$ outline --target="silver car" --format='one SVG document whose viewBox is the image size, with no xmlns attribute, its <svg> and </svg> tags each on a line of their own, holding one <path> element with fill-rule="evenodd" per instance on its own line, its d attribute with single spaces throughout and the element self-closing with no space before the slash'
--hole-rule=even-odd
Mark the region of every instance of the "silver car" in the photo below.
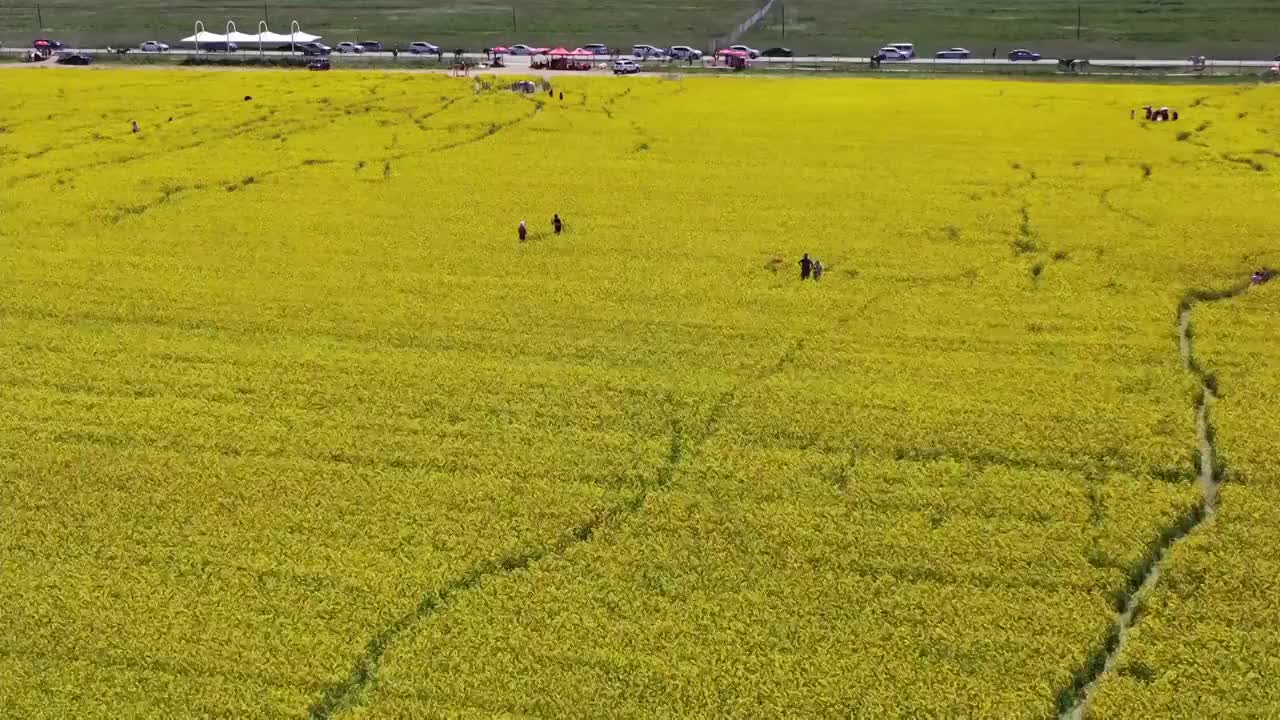
<svg viewBox="0 0 1280 720">
<path fill-rule="evenodd" d="M 143 52 L 166 52 L 170 50 L 170 46 L 165 43 L 157 41 L 146 41 L 140 45 L 139 49 Z"/>
<path fill-rule="evenodd" d="M 938 51 L 934 56 L 938 59 L 969 59 L 972 53 L 968 50 L 963 48 L 952 48 Z"/>
<path fill-rule="evenodd" d="M 673 59 L 680 60 L 700 60 L 703 56 L 703 52 L 688 46 L 672 46 L 668 52 L 668 56 Z"/>
<path fill-rule="evenodd" d="M 348 53 L 361 54 L 365 51 L 364 47 L 354 42 L 341 42 L 336 48 L 338 52 L 344 54 Z"/>
<path fill-rule="evenodd" d="M 652 45 L 634 45 L 632 51 L 634 57 L 643 59 L 648 58 L 665 58 L 666 52 L 662 49 Z"/>
</svg>

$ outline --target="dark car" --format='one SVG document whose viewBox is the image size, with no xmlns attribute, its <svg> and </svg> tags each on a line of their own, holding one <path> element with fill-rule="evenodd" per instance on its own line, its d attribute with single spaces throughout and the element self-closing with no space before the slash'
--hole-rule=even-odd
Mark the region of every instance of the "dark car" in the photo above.
<svg viewBox="0 0 1280 720">
<path fill-rule="evenodd" d="M 305 56 L 326 56 L 332 54 L 332 48 L 317 42 L 309 42 L 297 46 L 299 51 Z"/>
<path fill-rule="evenodd" d="M 56 62 L 60 64 L 78 66 L 86 66 L 92 64 L 92 58 L 87 55 L 76 53 L 69 53 L 59 56 Z"/>
<path fill-rule="evenodd" d="M 309 62 L 307 66 L 308 70 L 313 71 L 327 71 L 331 69 L 331 62 L 327 59 L 317 59 Z"/>
<path fill-rule="evenodd" d="M 772 47 L 759 52 L 761 57 L 771 58 L 775 57 L 780 58 L 790 58 L 794 56 L 793 52 L 791 49 L 780 47 Z"/>
<path fill-rule="evenodd" d="M 385 48 L 383 43 L 378 41 L 362 41 L 357 44 L 364 48 L 365 52 L 383 52 Z"/>
<path fill-rule="evenodd" d="M 1026 49 L 1016 49 L 1009 52 L 1008 57 L 1009 61 L 1038 61 L 1042 58 L 1040 54 Z"/>
</svg>

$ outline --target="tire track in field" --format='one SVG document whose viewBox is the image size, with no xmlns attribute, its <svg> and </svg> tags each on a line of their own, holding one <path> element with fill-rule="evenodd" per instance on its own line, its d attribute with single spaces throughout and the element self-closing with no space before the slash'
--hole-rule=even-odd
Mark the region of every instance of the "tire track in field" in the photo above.
<svg viewBox="0 0 1280 720">
<path fill-rule="evenodd" d="M 464 574 L 423 596 L 417 604 L 371 637 L 345 680 L 331 685 L 306 709 L 312 720 L 326 720 L 359 704 L 365 691 L 375 678 L 388 646 L 419 624 L 445 611 L 456 597 L 477 587 L 487 578 L 503 576 L 550 558 L 562 556 L 575 546 L 590 542 L 598 529 L 617 524 L 641 511 L 650 495 L 669 488 L 678 470 L 698 456 L 705 444 L 718 432 L 725 417 L 735 404 L 741 392 L 780 373 L 794 362 L 805 344 L 805 337 L 790 342 L 776 361 L 716 397 L 700 426 L 692 432 L 687 431 L 673 410 L 670 420 L 670 449 L 656 468 L 652 479 L 627 498 L 598 510 L 579 524 L 569 529 L 552 545 L 478 563 Z"/>
<path fill-rule="evenodd" d="M 1158 583 L 1164 562 L 1173 546 L 1194 532 L 1206 521 L 1215 516 L 1225 468 L 1219 459 L 1210 414 L 1210 406 L 1217 398 L 1217 379 L 1199 364 L 1193 352 L 1192 311 L 1197 304 L 1228 300 L 1244 293 L 1250 286 L 1247 281 L 1226 289 L 1193 289 L 1186 292 L 1178 306 L 1177 321 L 1180 355 L 1184 368 L 1200 382 L 1201 391 L 1196 403 L 1196 430 L 1198 444 L 1196 458 L 1197 484 L 1201 492 L 1200 502 L 1164 529 L 1133 576 L 1132 588 L 1122 597 L 1117 616 L 1103 644 L 1092 653 L 1083 668 L 1077 671 L 1070 685 L 1059 692 L 1057 702 L 1059 720 L 1084 720 L 1090 701 L 1115 664 L 1124 647 L 1142 604 Z"/>
</svg>

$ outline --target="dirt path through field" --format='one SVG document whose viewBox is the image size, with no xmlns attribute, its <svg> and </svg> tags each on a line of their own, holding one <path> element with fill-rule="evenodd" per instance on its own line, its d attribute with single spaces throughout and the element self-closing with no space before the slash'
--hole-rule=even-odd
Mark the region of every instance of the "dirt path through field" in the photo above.
<svg viewBox="0 0 1280 720">
<path fill-rule="evenodd" d="M 1126 597 L 1105 644 L 1095 653 L 1086 667 L 1083 679 L 1060 695 L 1060 720 L 1084 720 L 1090 700 L 1103 680 L 1109 675 L 1124 647 L 1139 608 L 1159 581 L 1163 564 L 1171 548 L 1216 515 L 1222 471 L 1218 457 L 1210 415 L 1211 405 L 1217 400 L 1215 379 L 1198 364 L 1194 354 L 1192 324 L 1192 310 L 1198 304 L 1231 299 L 1247 291 L 1250 285 L 1246 282 L 1229 289 L 1213 291 L 1200 290 L 1188 292 L 1178 307 L 1177 321 L 1180 355 L 1184 369 L 1198 379 L 1201 389 L 1196 406 L 1196 430 L 1198 450 L 1196 483 L 1201 492 L 1201 500 L 1190 515 L 1181 518 L 1164 532 L 1162 539 L 1143 572 L 1141 582 Z"/>
</svg>

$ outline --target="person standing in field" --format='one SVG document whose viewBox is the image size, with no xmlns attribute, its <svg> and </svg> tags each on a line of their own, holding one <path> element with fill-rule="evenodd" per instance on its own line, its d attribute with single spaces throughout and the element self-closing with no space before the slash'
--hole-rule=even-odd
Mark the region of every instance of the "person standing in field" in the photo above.
<svg viewBox="0 0 1280 720">
<path fill-rule="evenodd" d="M 519 240 L 523 242 L 527 239 L 527 229 L 525 221 L 521 221 L 518 227 L 518 234 Z"/>
<path fill-rule="evenodd" d="M 819 259 L 815 259 L 812 268 L 812 275 L 814 282 L 819 281 L 823 273 L 824 269 L 823 265 Z"/>
<path fill-rule="evenodd" d="M 563 223 L 557 212 L 557 214 L 554 215 L 552 223 L 554 232 L 557 236 L 561 234 L 563 226 Z"/>
<path fill-rule="evenodd" d="M 811 275 L 813 264 L 807 253 L 805 253 L 799 263 L 801 270 L 801 280 L 808 280 Z"/>
<path fill-rule="evenodd" d="M 132 131 L 135 135 L 140 131 L 138 123 L 134 120 L 135 121 L 131 121 Z"/>
</svg>

